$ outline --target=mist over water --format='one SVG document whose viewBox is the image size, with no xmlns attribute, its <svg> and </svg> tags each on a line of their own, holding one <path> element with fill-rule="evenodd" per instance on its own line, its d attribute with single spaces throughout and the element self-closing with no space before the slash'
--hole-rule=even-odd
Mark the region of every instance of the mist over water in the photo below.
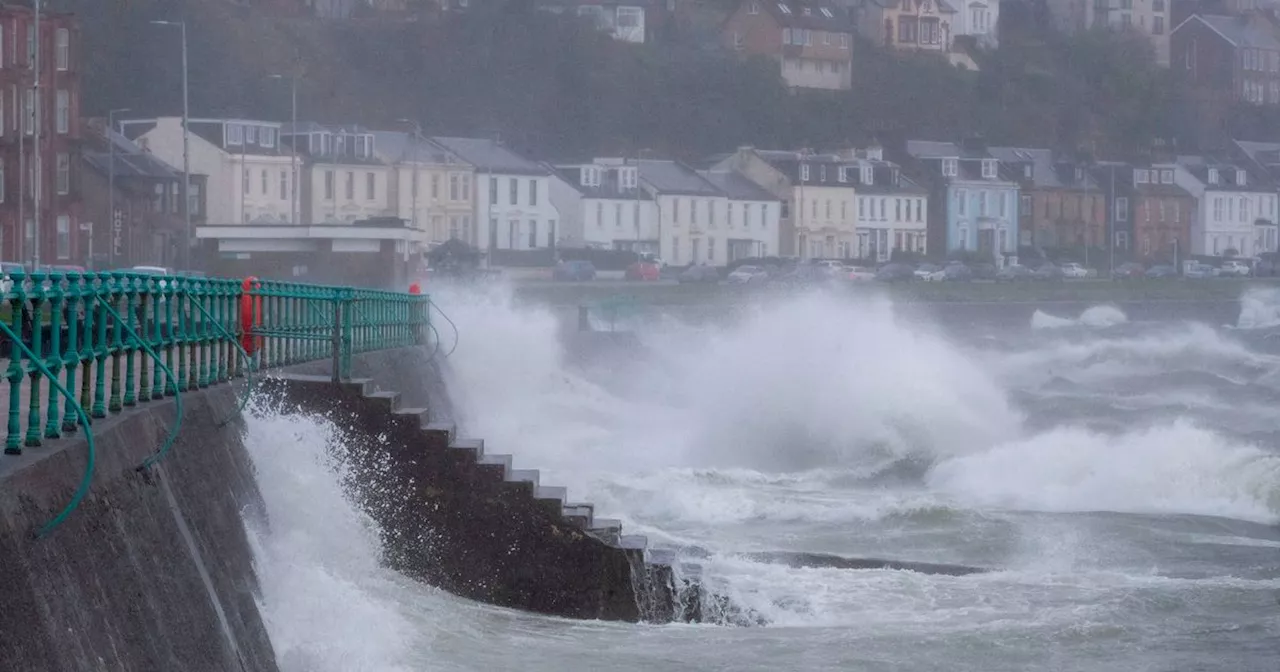
<svg viewBox="0 0 1280 672">
<path fill-rule="evenodd" d="M 262 475 L 290 485 L 266 493 L 272 528 L 257 535 L 272 633 L 287 669 L 513 669 L 849 669 L 878 664 L 886 669 L 1081 670 L 1255 669 L 1280 655 L 1280 565 L 1280 452 L 1280 420 L 1273 417 L 1280 357 L 1246 315 L 1266 315 L 1265 299 L 1242 312 L 1237 330 L 1198 323 L 1133 323 L 1117 307 L 1099 306 L 1046 329 L 1047 310 L 989 344 L 967 341 L 945 325 L 907 318 L 885 300 L 814 294 L 741 307 L 732 321 L 689 323 L 652 310 L 627 321 L 639 340 L 592 353 L 567 351 L 566 315 L 517 303 L 499 287 L 483 293 L 442 291 L 434 295 L 463 334 L 449 363 L 450 387 L 463 434 L 485 438 L 488 451 L 513 453 L 516 467 L 542 469 L 542 483 L 569 486 L 571 496 L 699 565 L 708 586 L 768 618 L 766 629 L 568 623 L 466 603 L 389 575 L 377 567 L 376 535 L 343 495 L 341 470 L 320 447 L 333 439 L 322 421 L 262 417 L 250 422 L 251 451 Z M 755 551 L 781 551 L 978 565 L 994 571 L 969 577 L 797 567 L 747 558 Z M 362 612 L 370 632 L 339 630 L 342 610 Z M 306 447 L 275 450 L 289 436 Z"/>
</svg>

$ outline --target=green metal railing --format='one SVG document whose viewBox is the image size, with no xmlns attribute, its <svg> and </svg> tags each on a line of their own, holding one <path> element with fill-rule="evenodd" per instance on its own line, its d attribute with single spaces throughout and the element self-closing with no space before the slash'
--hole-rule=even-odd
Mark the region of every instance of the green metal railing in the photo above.
<svg viewBox="0 0 1280 672">
<path fill-rule="evenodd" d="M 139 468 L 144 470 L 163 458 L 176 440 L 182 421 L 182 393 L 243 378 L 248 383 L 238 408 L 243 409 L 252 390 L 252 371 L 322 360 L 332 361 L 334 381 L 349 378 L 353 354 L 439 342 L 430 319 L 431 301 L 426 295 L 280 282 L 162 276 L 124 272 L 12 274 L 0 281 L 0 347 L 7 385 L 0 384 L 0 402 L 8 410 L 4 454 L 17 456 L 50 440 L 83 430 L 89 447 L 84 478 L 66 508 L 36 533 L 45 535 L 70 514 L 87 493 L 94 463 L 93 421 L 131 407 L 173 397 L 178 418 L 163 443 Z"/>
</svg>

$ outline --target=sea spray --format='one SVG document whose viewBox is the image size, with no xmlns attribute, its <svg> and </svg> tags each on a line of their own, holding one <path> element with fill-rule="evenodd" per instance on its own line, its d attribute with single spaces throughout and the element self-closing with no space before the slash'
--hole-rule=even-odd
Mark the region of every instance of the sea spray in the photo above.
<svg viewBox="0 0 1280 672">
<path fill-rule="evenodd" d="M 340 456 L 339 434 L 331 422 L 317 417 L 285 416 L 253 409 L 246 416 L 245 444 L 253 463 L 265 504 L 266 524 L 247 520 L 262 590 L 261 605 L 282 672 L 388 672 L 409 671 L 402 663 L 415 643 L 414 631 L 387 596 L 401 580 L 381 567 L 379 531 L 371 519 L 360 510 L 344 484 L 350 473 Z"/>
</svg>

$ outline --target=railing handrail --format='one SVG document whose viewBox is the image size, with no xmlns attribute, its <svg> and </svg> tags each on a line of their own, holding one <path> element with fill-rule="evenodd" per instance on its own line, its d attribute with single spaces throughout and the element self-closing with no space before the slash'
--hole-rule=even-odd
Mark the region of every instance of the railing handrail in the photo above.
<svg viewBox="0 0 1280 672">
<path fill-rule="evenodd" d="M 432 357 L 440 350 L 440 335 L 432 323 L 430 295 L 264 280 L 248 284 L 236 279 L 164 276 L 128 271 L 90 272 L 16 272 L 0 277 L 0 337 L 11 340 L 8 384 L 8 430 L 5 453 L 17 454 L 84 427 L 88 451 L 85 473 L 67 505 L 36 534 L 46 536 L 78 508 L 91 489 L 97 449 L 90 426 L 95 418 L 105 418 L 135 404 L 174 396 L 177 417 L 163 443 L 138 469 L 150 468 L 170 454 L 184 424 L 184 392 L 246 377 L 248 382 L 235 413 L 243 412 L 254 392 L 254 371 L 331 358 L 337 379 L 348 377 L 353 354 L 436 342 Z M 437 306 L 433 307 L 455 330 L 452 350 L 458 346 L 458 328 Z M 48 379 L 52 390 L 45 394 L 42 380 Z M 71 391 L 80 387 L 79 400 Z"/>
<path fill-rule="evenodd" d="M 172 372 L 155 352 L 101 295 L 95 295 L 95 298 L 102 306 L 143 350 L 155 361 L 157 366 L 165 373 L 168 380 L 174 384 L 174 394 L 176 410 L 176 419 L 166 439 L 157 452 L 143 462 L 138 469 L 146 469 L 163 459 L 177 439 L 182 423 L 184 412 L 181 393 L 177 379 Z"/>
<path fill-rule="evenodd" d="M 85 429 L 86 448 L 86 466 L 81 480 L 73 494 L 71 499 L 58 514 L 34 533 L 35 538 L 42 538 L 63 522 L 79 505 L 88 492 L 91 484 L 96 460 L 96 448 L 88 414 L 84 410 L 74 397 L 57 379 L 26 344 L 13 332 L 9 326 L 0 321 L 0 329 L 28 358 L 50 382 L 51 386 L 70 401 Z M 17 365 L 11 362 L 11 368 Z"/>
</svg>

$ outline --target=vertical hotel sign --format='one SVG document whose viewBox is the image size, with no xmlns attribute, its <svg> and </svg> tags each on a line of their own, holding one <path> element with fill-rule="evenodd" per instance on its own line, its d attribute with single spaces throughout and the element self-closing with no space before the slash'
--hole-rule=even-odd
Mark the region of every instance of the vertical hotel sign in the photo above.
<svg viewBox="0 0 1280 672">
<path fill-rule="evenodd" d="M 113 213 L 111 227 L 111 251 L 113 258 L 118 259 L 123 256 L 123 214 L 121 209 L 116 209 Z"/>
</svg>

